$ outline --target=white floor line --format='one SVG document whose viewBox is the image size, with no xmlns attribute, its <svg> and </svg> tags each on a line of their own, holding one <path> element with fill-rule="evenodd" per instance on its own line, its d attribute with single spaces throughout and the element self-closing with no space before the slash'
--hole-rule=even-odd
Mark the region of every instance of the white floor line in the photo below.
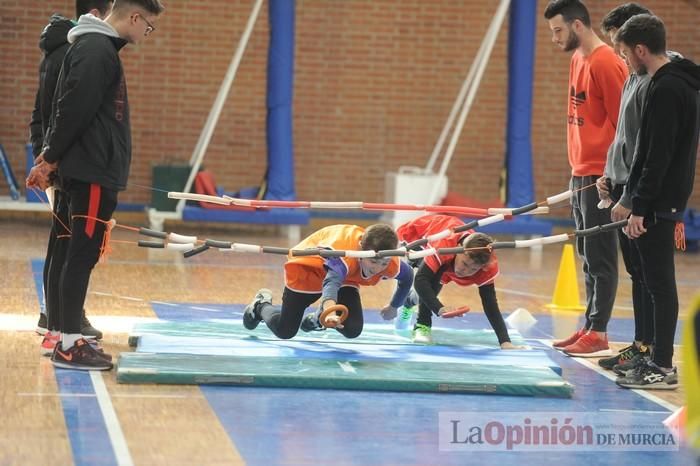
<svg viewBox="0 0 700 466">
<path fill-rule="evenodd" d="M 200 395 L 178 394 L 137 394 L 125 393 L 123 394 L 112 394 L 110 398 L 142 398 L 146 399 L 150 398 L 159 399 L 192 399 L 196 398 L 199 399 L 205 397 Z M 93 398 L 98 396 L 93 393 L 53 393 L 31 392 L 18 392 L 16 396 L 29 397 L 44 397 L 79 398 L 83 397 L 88 398 L 92 397 Z"/>
<path fill-rule="evenodd" d="M 635 410 L 613 409 L 606 409 L 602 408 L 597 411 L 604 412 L 613 412 L 632 413 L 636 413 L 659 414 L 668 414 L 667 410 L 662 411 L 644 410 Z"/>
<path fill-rule="evenodd" d="M 664 400 L 646 390 L 634 389 L 628 389 L 642 397 L 647 399 L 667 409 L 671 412 L 677 411 L 680 407 L 674 404 Z M 583 358 L 575 358 L 574 356 L 573 360 L 604 376 L 610 380 L 614 381 L 618 377 L 610 372 Z"/>
<path fill-rule="evenodd" d="M 109 333 L 129 333 L 135 324 L 139 323 L 156 322 L 160 320 L 156 317 L 111 316 L 90 316 L 91 322 L 100 328 L 109 329 Z M 36 327 L 36 316 L 32 315 L 10 314 L 4 314 L 0 313 L 0 331 L 34 331 Z"/>
<path fill-rule="evenodd" d="M 113 448 L 118 465 L 123 466 L 133 466 L 134 464 L 129 451 L 128 446 L 105 384 L 101 372 L 97 371 L 90 371 L 90 375 L 95 391 L 97 398 Z"/>
<path fill-rule="evenodd" d="M 677 411 L 680 407 L 672 403 L 662 399 L 646 390 L 634 389 L 624 389 L 635 393 L 644 398 L 655 403 L 671 412 Z M 617 377 L 617 375 L 600 367 L 592 362 L 584 358 L 571 357 L 572 360 L 592 370 L 614 382 Z M 551 347 L 551 343 L 550 341 L 539 339 L 540 342 Z"/>
<path fill-rule="evenodd" d="M 551 296 L 539 294 L 504 288 L 497 287 L 496 291 L 500 293 L 510 294 L 518 296 L 522 296 L 541 299 L 547 301 L 551 300 Z M 629 306 L 615 305 L 614 308 L 621 310 L 632 311 L 633 307 Z"/>
<path fill-rule="evenodd" d="M 516 295 L 542 299 L 545 300 L 550 300 L 551 296 L 532 293 L 497 287 L 496 292 Z"/>
</svg>

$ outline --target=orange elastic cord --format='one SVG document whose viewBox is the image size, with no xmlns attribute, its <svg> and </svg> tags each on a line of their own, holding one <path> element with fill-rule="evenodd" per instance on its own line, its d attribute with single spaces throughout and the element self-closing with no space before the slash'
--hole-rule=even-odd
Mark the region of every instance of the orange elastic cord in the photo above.
<svg viewBox="0 0 700 466">
<path fill-rule="evenodd" d="M 674 233 L 675 245 L 678 250 L 685 251 L 686 249 L 686 244 L 684 226 L 684 224 L 681 220 L 680 222 L 676 222 L 675 229 Z"/>
<path fill-rule="evenodd" d="M 68 235 L 64 235 L 56 236 L 59 238 L 70 237 L 71 232 L 70 228 L 63 223 L 60 218 L 56 215 L 51 207 L 44 199 L 42 195 L 42 191 L 32 186 L 32 190 L 36 194 L 41 203 L 45 204 L 49 209 L 52 215 L 56 220 L 68 233 Z"/>
<path fill-rule="evenodd" d="M 112 251 L 110 244 L 111 232 L 117 223 L 115 219 L 107 221 L 94 217 L 83 215 L 73 215 L 72 218 L 84 218 L 89 220 L 93 220 L 105 224 L 105 230 L 100 248 L 100 253 L 99 257 L 98 262 L 102 263 L 106 262 L 108 256 Z"/>
<path fill-rule="evenodd" d="M 572 193 L 574 193 L 588 189 L 596 186 L 596 183 L 595 183 L 575 189 L 572 190 Z"/>
<path fill-rule="evenodd" d="M 487 250 L 491 252 L 493 251 L 493 248 L 491 244 L 487 244 L 489 245 L 478 247 L 472 247 L 464 248 L 464 253 L 475 251 Z"/>
<path fill-rule="evenodd" d="M 112 250 L 110 243 L 111 234 L 112 230 L 116 224 L 116 220 L 113 219 L 105 223 L 105 232 L 103 237 L 102 244 L 100 250 L 99 262 L 102 263 L 106 262 L 109 254 L 111 254 Z"/>
</svg>

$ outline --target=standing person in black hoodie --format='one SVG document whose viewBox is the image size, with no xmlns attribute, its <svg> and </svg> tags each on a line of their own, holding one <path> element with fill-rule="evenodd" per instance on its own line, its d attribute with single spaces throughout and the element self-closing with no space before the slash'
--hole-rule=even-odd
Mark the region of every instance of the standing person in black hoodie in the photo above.
<svg viewBox="0 0 700 466">
<path fill-rule="evenodd" d="M 30 129 L 30 141 L 35 159 L 41 153 L 44 137 L 48 128 L 54 94 L 62 63 L 69 46 L 67 35 L 77 22 L 54 13 L 40 37 L 39 46 L 43 54 L 39 69 L 39 85 L 36 95 L 34 109 L 31 116 Z M 57 288 L 69 233 L 61 226 L 69 223 L 67 205 L 60 190 L 52 190 L 52 207 L 54 214 L 43 272 L 44 302 L 48 308 L 57 308 Z M 75 8 L 76 18 L 89 13 L 101 19 L 106 18 L 111 11 L 113 0 L 76 0 Z M 91 326 L 83 310 L 81 325 L 81 333 L 85 336 L 101 339 L 103 333 Z M 36 331 L 41 335 L 45 335 L 48 325 L 47 312 L 45 307 L 41 311 Z M 58 269 L 51 274 L 52 264 Z M 43 350 L 50 355 L 53 348 Z"/>
<path fill-rule="evenodd" d="M 645 281 L 652 298 L 654 321 L 654 348 L 650 360 L 641 359 L 636 368 L 617 379 L 618 385 L 628 388 L 657 389 L 676 389 L 678 385 L 677 369 L 672 364 L 674 338 L 678 317 L 678 300 L 675 276 L 674 253 L 674 238 L 676 223 L 681 220 L 693 187 L 700 125 L 700 67 L 686 59 L 671 61 L 666 53 L 665 27 L 660 18 L 650 15 L 638 15 L 629 19 L 617 32 L 616 41 L 634 71 L 646 70 L 651 77 L 646 103 L 643 113 L 636 152 L 627 184 L 627 191 L 631 194 L 632 208 L 625 233 L 631 238 L 640 255 Z"/>
<path fill-rule="evenodd" d="M 55 92 L 50 121 L 42 149 L 27 179 L 27 186 L 45 189 L 50 183 L 54 173 L 67 201 L 70 221 L 70 237 L 59 285 L 59 315 L 49 314 L 49 336 L 57 341 L 51 358 L 55 366 L 83 370 L 108 370 L 112 368 L 111 358 L 93 348 L 80 332 L 81 316 L 91 272 L 101 253 L 106 227 L 117 204 L 117 192 L 126 188 L 131 158 L 131 141 L 127 92 L 119 51 L 128 43 L 137 43 L 155 31 L 155 23 L 163 8 L 159 0 L 117 0 L 110 15 L 103 21 L 91 15 L 83 15 L 67 36 L 71 45 L 65 56 Z"/>
</svg>

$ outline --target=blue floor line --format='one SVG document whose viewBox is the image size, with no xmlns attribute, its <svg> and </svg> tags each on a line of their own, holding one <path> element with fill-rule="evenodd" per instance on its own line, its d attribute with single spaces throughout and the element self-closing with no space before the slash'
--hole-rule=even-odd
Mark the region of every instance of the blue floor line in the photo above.
<svg viewBox="0 0 700 466">
<path fill-rule="evenodd" d="M 438 448 L 438 417 L 440 412 L 454 411 L 480 413 L 585 412 L 611 416 L 615 423 L 630 425 L 638 420 L 640 411 L 649 411 L 647 420 L 659 423 L 669 415 L 660 406 L 628 390 L 622 389 L 601 375 L 550 349 L 551 357 L 564 369 L 564 378 L 576 386 L 573 399 L 539 399 L 482 395 L 455 395 L 396 393 L 203 386 L 202 391 L 247 464 L 251 465 L 280 464 L 314 464 L 331 462 L 337 464 L 439 464 L 443 465 L 484 464 L 516 464 L 520 466 L 541 465 L 543 459 L 568 465 L 613 464 L 617 466 L 640 464 L 689 465 L 693 457 L 686 451 L 672 452 L 559 452 L 549 451 L 540 453 L 488 452 L 441 452 Z M 638 413 L 617 412 L 613 414 L 600 410 L 633 411 Z"/>
<path fill-rule="evenodd" d="M 590 452 L 578 453 L 549 451 L 540 453 L 486 452 L 441 453 L 438 448 L 438 414 L 447 411 L 474 412 L 597 412 L 601 410 L 664 411 L 658 405 L 630 391 L 618 388 L 613 382 L 557 352 L 551 351 L 551 358 L 563 368 L 565 378 L 577 387 L 573 399 L 538 399 L 484 395 L 427 394 L 203 386 L 201 390 L 246 463 L 250 465 L 287 464 L 427 464 L 456 465 L 500 462 L 522 466 L 541 465 L 543 460 L 574 466 L 657 464 L 684 466 L 695 463 L 689 452 Z M 115 456 L 97 400 L 91 397 L 62 397 L 65 420 L 76 464 L 116 464 Z M 174 320 L 197 320 L 210 313 L 211 318 L 239 319 L 243 305 L 188 305 L 174 306 L 152 305 L 159 317 Z M 95 394 L 89 374 L 75 371 L 55 370 L 60 394 Z M 464 318 L 444 322 L 455 328 L 489 328 L 483 313 L 470 313 Z M 610 326 L 611 340 L 627 341 L 632 319 L 613 319 Z M 533 337 L 548 337 L 552 330 L 551 316 L 535 316 L 540 320 L 532 332 Z M 40 300 L 43 260 L 32 260 L 32 271 Z M 615 413 L 615 420 L 622 425 L 630 419 L 624 412 Z M 649 418 L 659 422 L 666 417 L 667 413 L 649 413 Z M 379 316 L 369 311 L 366 322 L 380 322 Z M 192 309 L 193 306 L 207 307 L 224 312 L 209 312 Z"/>
<path fill-rule="evenodd" d="M 499 462 L 524 466 L 541 465 L 543 459 L 569 465 L 612 464 L 617 466 L 648 463 L 678 466 L 690 464 L 692 457 L 688 452 L 599 451 L 595 452 L 441 452 L 438 448 L 438 417 L 440 412 L 453 411 L 481 413 L 486 412 L 590 412 L 611 416 L 622 425 L 636 422 L 640 412 L 649 411 L 648 419 L 659 423 L 669 415 L 664 408 L 630 391 L 617 387 L 612 381 L 557 352 L 548 349 L 549 356 L 562 367 L 564 379 L 574 384 L 576 388 L 573 399 L 539 399 L 482 395 L 456 395 L 371 392 L 206 386 L 200 388 L 231 439 L 247 464 L 316 464 L 330 461 L 334 464 L 430 464 L 456 465 Z M 441 321 L 438 325 L 455 328 L 488 328 L 488 321 L 482 313 L 469 313 L 464 318 Z M 154 310 L 159 317 L 192 320 L 198 317 L 197 311 L 154 305 Z M 551 337 L 552 326 L 551 316 L 537 316 L 539 322 L 529 335 L 534 338 Z M 610 326 L 613 337 L 626 341 L 622 336 L 634 324 L 630 319 L 616 319 Z M 244 305 L 230 305 L 220 319 L 239 319 Z M 381 322 L 381 317 L 368 311 L 366 322 Z"/>
<path fill-rule="evenodd" d="M 45 263 L 44 259 L 31 259 L 31 266 L 33 281 L 35 285 L 35 289 L 39 303 L 41 309 L 45 309 L 45 299 L 43 291 L 43 268 Z"/>
<path fill-rule="evenodd" d="M 101 465 L 108 466 L 117 465 L 116 457 L 95 392 L 89 373 L 85 371 L 79 371 L 56 369 L 55 374 L 60 395 L 89 395 L 87 396 L 62 396 L 61 399 L 66 427 L 73 455 L 73 459 L 76 466 Z"/>
<path fill-rule="evenodd" d="M 117 464 L 116 457 L 89 373 L 85 371 L 80 371 L 56 369 L 55 374 L 59 395 L 89 395 L 87 396 L 62 396 L 61 401 L 75 466 L 100 465 L 108 466 Z M 33 280 L 38 298 L 43 303 L 42 283 L 44 259 L 31 259 L 31 265 Z"/>
</svg>

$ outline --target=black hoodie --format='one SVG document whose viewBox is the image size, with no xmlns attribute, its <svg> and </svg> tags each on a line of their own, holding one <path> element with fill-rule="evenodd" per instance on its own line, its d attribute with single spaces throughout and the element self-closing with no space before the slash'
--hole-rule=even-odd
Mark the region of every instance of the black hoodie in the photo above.
<svg viewBox="0 0 700 466">
<path fill-rule="evenodd" d="M 688 59 L 666 63 L 653 76 L 648 92 L 639 133 L 639 142 L 627 186 L 632 198 L 632 213 L 637 216 L 648 217 L 653 215 L 680 221 L 693 188 L 700 126 L 700 67 Z"/>
<path fill-rule="evenodd" d="M 39 86 L 36 94 L 35 103 L 30 122 L 30 142 L 32 146 L 34 157 L 38 156 L 42 149 L 43 139 L 48 127 L 54 93 L 63 59 L 70 45 L 67 40 L 67 34 L 74 24 L 71 20 L 57 14 L 54 14 L 40 36 L 39 46 L 43 53 L 43 57 L 39 67 Z"/>
<path fill-rule="evenodd" d="M 72 44 L 65 56 L 56 88 L 49 127 L 44 139 L 43 156 L 48 163 L 58 162 L 58 175 L 60 183 L 71 180 L 97 184 L 105 188 L 117 191 L 126 189 L 131 159 L 131 140 L 126 82 L 118 52 L 127 42 L 107 23 L 89 14 L 81 16 L 77 25 L 68 33 L 68 39 Z"/>
</svg>

